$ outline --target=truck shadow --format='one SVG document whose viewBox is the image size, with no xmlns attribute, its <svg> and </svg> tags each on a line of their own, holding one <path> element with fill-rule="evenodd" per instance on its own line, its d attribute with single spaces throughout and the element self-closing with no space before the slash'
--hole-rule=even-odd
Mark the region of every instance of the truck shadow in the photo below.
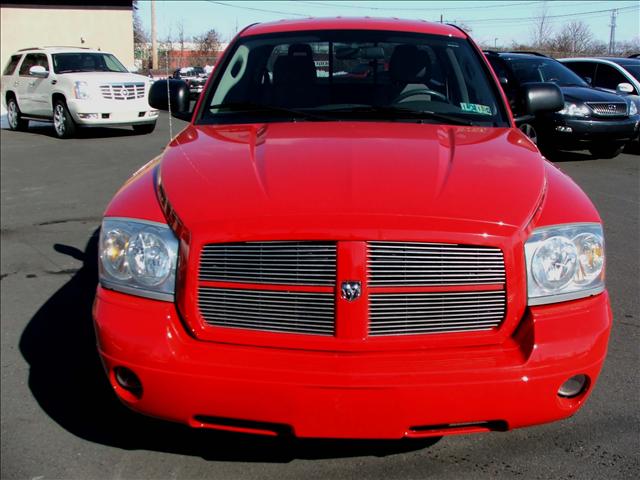
<svg viewBox="0 0 640 480">
<path fill-rule="evenodd" d="M 119 128 L 93 127 L 91 128 L 78 128 L 74 139 L 81 139 L 110 138 L 133 136 L 139 135 L 130 128 Z M 57 137 L 52 123 L 44 122 L 31 122 L 32 123 L 27 130 L 16 132 L 11 131 L 8 127 L 2 129 L 7 133 L 22 135 L 28 134 L 35 135 L 41 135 L 57 139 Z"/>
<path fill-rule="evenodd" d="M 76 436 L 97 443 L 130 450 L 140 449 L 199 456 L 208 460 L 255 462 L 288 462 L 294 459 L 315 459 L 360 456 L 383 456 L 416 450 L 435 444 L 439 439 L 385 441 L 309 440 L 290 438 L 269 438 L 196 429 L 139 415 L 124 407 L 117 399 L 106 378 L 97 352 L 91 311 L 98 279 L 97 264 L 98 229 L 91 236 L 84 252 L 69 246 L 56 244 L 53 249 L 83 261 L 82 268 L 36 312 L 22 334 L 19 345 L 21 353 L 30 366 L 29 379 L 30 390 L 42 409 L 58 424 Z"/>
</svg>

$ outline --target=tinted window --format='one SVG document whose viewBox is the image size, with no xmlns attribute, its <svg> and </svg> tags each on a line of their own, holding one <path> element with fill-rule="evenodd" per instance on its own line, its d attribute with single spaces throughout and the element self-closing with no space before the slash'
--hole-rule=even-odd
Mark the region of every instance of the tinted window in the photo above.
<svg viewBox="0 0 640 480">
<path fill-rule="evenodd" d="M 52 54 L 54 73 L 87 72 L 91 72 L 100 71 L 126 73 L 127 69 L 119 62 L 115 56 L 109 54 L 90 52 L 77 52 L 72 53 Z"/>
<path fill-rule="evenodd" d="M 621 83 L 628 83 L 628 80 L 619 72 L 615 68 L 608 65 L 599 64 L 597 70 L 594 82 L 594 86 L 615 91 L 618 84 Z"/>
<path fill-rule="evenodd" d="M 572 71 L 561 63 L 552 59 L 542 58 L 510 58 L 506 59 L 511 66 L 514 74 L 520 83 L 537 82 L 552 82 L 562 86 L 588 86 L 588 84 Z"/>
<path fill-rule="evenodd" d="M 10 59 L 3 72 L 3 75 L 12 75 L 14 72 L 22 56 L 23 55 L 13 55 Z"/>
<path fill-rule="evenodd" d="M 592 84 L 595 77 L 595 73 L 596 63 L 592 62 L 577 62 L 568 62 L 563 64 L 566 66 L 582 78 L 585 79 L 589 78 Z"/>
<path fill-rule="evenodd" d="M 36 53 L 38 54 L 27 54 L 23 62 L 20 67 L 19 75 L 24 76 L 29 76 L 29 69 L 33 66 L 40 66 L 44 67 L 49 72 L 49 67 L 47 58 L 45 54 Z"/>
<path fill-rule="evenodd" d="M 199 120 L 208 123 L 246 123 L 260 121 L 283 121 L 290 117 L 291 109 L 312 113 L 325 119 L 416 121 L 416 114 L 422 115 L 421 120 L 434 123 L 473 123 L 488 125 L 506 122 L 496 86 L 489 77 L 487 68 L 467 40 L 442 36 L 382 31 L 310 31 L 245 37 L 236 43 L 225 64 L 217 70 L 215 79 L 207 94 L 206 108 Z M 239 103 L 253 106 L 242 110 L 235 108 Z"/>
</svg>

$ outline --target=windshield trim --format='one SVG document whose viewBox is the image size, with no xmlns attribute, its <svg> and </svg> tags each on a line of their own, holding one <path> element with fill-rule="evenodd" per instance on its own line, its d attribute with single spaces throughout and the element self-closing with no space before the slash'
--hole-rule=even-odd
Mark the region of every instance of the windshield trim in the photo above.
<svg viewBox="0 0 640 480">
<path fill-rule="evenodd" d="M 201 95 L 195 107 L 192 119 L 194 125 L 213 125 L 205 118 L 208 105 L 212 103 L 213 95 L 219 84 L 223 74 L 228 67 L 238 48 L 246 42 L 258 39 L 281 38 L 290 36 L 295 37 L 306 35 L 333 35 L 344 34 L 351 30 L 335 29 L 309 29 L 311 30 L 278 32 L 253 35 L 238 36 L 228 47 L 212 72 L 208 87 Z M 455 38 L 458 41 L 467 43 L 471 52 L 476 55 L 477 60 L 487 81 L 487 85 L 494 97 L 497 109 L 495 116 L 491 121 L 493 127 L 512 127 L 512 118 L 502 96 L 501 89 L 495 80 L 489 65 L 483 53 L 467 36 L 466 38 Z M 447 38 L 443 35 L 391 30 L 371 29 L 358 30 L 359 33 L 386 33 L 392 35 L 421 38 L 430 36 Z M 220 122 L 220 124 L 233 124 L 233 122 Z M 344 119 L 336 118 L 336 122 L 344 121 Z M 379 119 L 370 119 L 370 121 L 382 121 Z"/>
</svg>

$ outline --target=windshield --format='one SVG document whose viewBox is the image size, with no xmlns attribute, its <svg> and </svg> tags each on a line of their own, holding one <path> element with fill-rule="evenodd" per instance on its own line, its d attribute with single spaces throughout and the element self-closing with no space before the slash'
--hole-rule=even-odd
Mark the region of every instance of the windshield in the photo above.
<svg viewBox="0 0 640 480">
<path fill-rule="evenodd" d="M 198 123 L 243 123 L 308 120 L 375 120 L 474 125 L 508 125 L 502 104 L 485 65 L 467 40 L 441 36 L 383 31 L 315 31 L 241 38 L 222 67 L 217 70 L 202 107 Z"/>
<path fill-rule="evenodd" d="M 112 72 L 127 73 L 128 71 L 117 59 L 114 55 L 104 53 L 82 52 L 67 53 L 52 54 L 54 72 L 60 74 L 74 72 Z"/>
<path fill-rule="evenodd" d="M 511 64 L 514 75 L 520 83 L 537 82 L 552 82 L 562 86 L 583 86 L 588 87 L 589 85 L 569 68 L 554 60 L 545 58 L 527 58 L 519 59 L 507 58 L 506 60 Z"/>
</svg>

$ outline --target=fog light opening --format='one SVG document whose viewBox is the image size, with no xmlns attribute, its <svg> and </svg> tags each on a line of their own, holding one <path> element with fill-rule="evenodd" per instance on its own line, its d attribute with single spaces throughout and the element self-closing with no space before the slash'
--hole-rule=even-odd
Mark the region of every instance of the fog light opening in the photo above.
<svg viewBox="0 0 640 480">
<path fill-rule="evenodd" d="M 138 376 L 131 370 L 125 367 L 115 367 L 114 372 L 116 381 L 118 386 L 134 395 L 135 397 L 140 398 L 142 394 L 142 385 L 140 380 Z"/>
<path fill-rule="evenodd" d="M 588 386 L 588 378 L 585 374 L 580 374 L 571 377 L 562 384 L 558 390 L 558 396 L 566 398 L 572 398 L 577 396 L 584 392 Z"/>
</svg>

